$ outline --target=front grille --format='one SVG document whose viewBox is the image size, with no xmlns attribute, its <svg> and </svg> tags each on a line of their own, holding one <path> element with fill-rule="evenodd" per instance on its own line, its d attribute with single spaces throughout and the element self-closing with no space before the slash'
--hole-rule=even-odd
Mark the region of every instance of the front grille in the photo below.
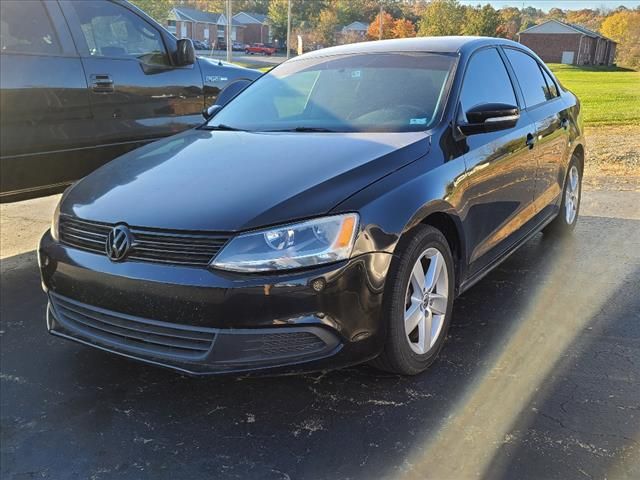
<svg viewBox="0 0 640 480">
<path fill-rule="evenodd" d="M 203 358 L 209 351 L 215 338 L 215 334 L 213 330 L 169 323 L 135 317 L 87 305 L 50 292 L 50 297 L 56 319 L 67 328 L 90 340 L 98 340 L 102 343 L 122 349 L 145 353 L 158 356 L 191 360 Z"/>
<path fill-rule="evenodd" d="M 163 230 L 135 227 L 129 227 L 132 237 L 132 246 L 126 258 L 133 260 L 199 266 L 207 266 L 229 239 L 229 235 L 221 234 L 206 234 Z M 59 226 L 60 239 L 64 244 L 85 250 L 106 255 L 105 250 L 107 235 L 114 226 L 113 224 L 94 222 L 66 216 L 61 216 Z"/>
</svg>

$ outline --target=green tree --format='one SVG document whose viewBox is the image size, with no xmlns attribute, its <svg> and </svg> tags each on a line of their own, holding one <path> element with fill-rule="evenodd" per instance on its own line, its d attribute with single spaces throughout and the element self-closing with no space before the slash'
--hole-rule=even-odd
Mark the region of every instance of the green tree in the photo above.
<svg viewBox="0 0 640 480">
<path fill-rule="evenodd" d="M 272 37 L 275 40 L 279 40 L 281 45 L 284 45 L 286 41 L 287 31 L 288 0 L 271 0 L 269 4 L 268 13 Z"/>
<path fill-rule="evenodd" d="M 463 6 L 461 6 L 457 0 L 432 0 L 426 7 L 420 19 L 418 33 L 422 36 L 431 36 L 458 35 L 462 33 L 463 29 L 465 10 Z"/>
<path fill-rule="evenodd" d="M 218 13 L 222 13 L 226 11 L 226 0 L 180 0 L 173 3 L 177 6 L 183 6 L 203 11 L 213 12 Z"/>
<path fill-rule="evenodd" d="M 465 18 L 463 32 L 466 35 L 489 36 L 495 36 L 498 28 L 500 25 L 500 15 L 489 3 L 481 7 L 467 7 L 465 10 Z"/>
<path fill-rule="evenodd" d="M 142 10 L 161 24 L 166 26 L 170 11 L 174 7 L 174 2 L 170 0 L 130 0 L 133 4 Z"/>
<path fill-rule="evenodd" d="M 267 14 L 268 12 L 270 1 L 268 0 L 233 0 L 233 4 L 232 7 L 234 12 L 237 13 L 242 11 L 247 12 L 253 12 L 263 14 Z"/>
</svg>

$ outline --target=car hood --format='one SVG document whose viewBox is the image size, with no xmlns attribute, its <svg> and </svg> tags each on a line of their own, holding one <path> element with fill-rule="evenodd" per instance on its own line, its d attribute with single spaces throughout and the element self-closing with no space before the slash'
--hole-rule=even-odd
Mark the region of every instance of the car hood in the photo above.
<svg viewBox="0 0 640 480">
<path fill-rule="evenodd" d="M 424 133 L 262 133 L 200 130 L 196 129 L 158 141 L 124 155 L 97 170 L 73 186 L 62 201 L 61 212 L 89 220 L 112 223 L 122 222 L 133 226 L 202 231 L 239 231 L 324 214 L 348 197 L 386 175 L 423 156 L 428 151 L 429 137 Z"/>
</svg>

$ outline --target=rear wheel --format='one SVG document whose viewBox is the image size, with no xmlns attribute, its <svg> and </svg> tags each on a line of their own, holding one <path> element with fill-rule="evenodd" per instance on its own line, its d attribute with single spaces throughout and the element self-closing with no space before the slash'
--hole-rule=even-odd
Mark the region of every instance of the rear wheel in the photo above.
<svg viewBox="0 0 640 480">
<path fill-rule="evenodd" d="M 581 197 L 581 191 L 582 171 L 578 160 L 575 156 L 571 162 L 568 170 L 561 202 L 560 211 L 557 216 L 544 230 L 544 232 L 556 235 L 565 235 L 571 233 L 575 227 L 578 219 Z"/>
<path fill-rule="evenodd" d="M 430 226 L 419 226 L 404 239 L 399 247 L 399 256 L 395 257 L 391 265 L 385 293 L 384 312 L 387 323 L 387 337 L 383 353 L 372 362 L 373 366 L 391 372 L 408 375 L 413 375 L 424 371 L 435 359 L 444 343 L 449 326 L 454 292 L 454 265 L 450 249 L 446 239 L 440 231 Z"/>
</svg>

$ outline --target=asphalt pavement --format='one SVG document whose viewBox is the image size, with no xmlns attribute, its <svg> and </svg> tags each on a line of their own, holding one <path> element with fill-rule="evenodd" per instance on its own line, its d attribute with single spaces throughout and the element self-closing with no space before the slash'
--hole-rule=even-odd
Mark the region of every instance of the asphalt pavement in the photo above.
<svg viewBox="0 0 640 480">
<path fill-rule="evenodd" d="M 382 374 L 366 366 L 296 377 L 230 377 L 190 378 L 54 338 L 46 333 L 44 319 L 46 302 L 40 286 L 34 249 L 39 233 L 46 230 L 55 197 L 2 206 L 2 275 L 0 293 L 0 476 L 4 479 L 231 479 L 236 478 L 285 479 L 470 478 L 509 479 L 640 478 L 640 191 L 585 190 L 582 214 L 573 238 L 559 243 L 538 235 L 456 302 L 451 332 L 442 354 L 428 372 L 411 378 Z"/>
</svg>

